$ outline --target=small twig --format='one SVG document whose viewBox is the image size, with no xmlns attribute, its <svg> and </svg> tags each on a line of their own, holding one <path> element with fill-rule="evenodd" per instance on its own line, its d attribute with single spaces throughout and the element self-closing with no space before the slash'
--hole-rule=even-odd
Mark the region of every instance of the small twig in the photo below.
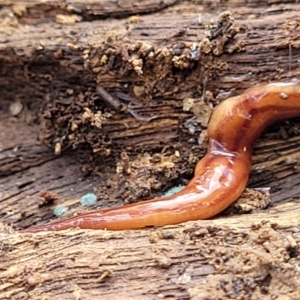
<svg viewBox="0 0 300 300">
<path fill-rule="evenodd" d="M 96 90 L 99 95 L 104 102 L 109 105 L 113 107 L 115 110 L 120 111 L 120 110 L 123 111 L 126 109 L 125 105 L 122 103 L 117 99 L 112 96 L 106 91 L 101 87 L 99 86 L 97 86 Z"/>
<path fill-rule="evenodd" d="M 106 90 L 99 86 L 97 86 L 96 90 L 104 102 L 112 107 L 117 111 L 126 111 L 131 114 L 134 118 L 140 121 L 147 122 L 149 122 L 154 119 L 158 118 L 158 116 L 157 115 L 150 117 L 146 117 L 142 116 L 134 110 L 130 108 L 129 108 L 131 103 L 127 104 L 129 105 L 124 105 L 121 101 L 114 97 L 106 91 Z M 129 97 L 125 100 L 132 101 Z"/>
</svg>

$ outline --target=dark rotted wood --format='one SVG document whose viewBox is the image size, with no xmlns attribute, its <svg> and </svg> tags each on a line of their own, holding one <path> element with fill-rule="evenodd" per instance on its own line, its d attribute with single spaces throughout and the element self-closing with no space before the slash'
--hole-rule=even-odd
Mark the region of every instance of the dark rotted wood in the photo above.
<svg viewBox="0 0 300 300">
<path fill-rule="evenodd" d="M 33 0 L 23 1 L 2 0 L 0 4 L 11 6 L 13 10 L 18 16 L 21 22 L 33 24 L 40 23 L 46 23 L 57 18 L 58 15 L 77 16 L 79 20 L 85 20 L 109 18 L 113 17 L 122 18 L 133 15 L 154 13 L 173 5 L 179 1 L 173 0 L 169 0 L 161 1 L 157 0 L 137 1 L 139 0 L 119 1 L 105 0 L 99 1 L 95 0 L 79 1 L 74 0 L 70 1 L 63 0 L 61 1 L 56 0 L 38 1 Z"/>
<path fill-rule="evenodd" d="M 205 152 L 205 146 L 198 145 L 198 135 L 205 137 L 204 129 L 211 110 L 206 103 L 213 105 L 257 83 L 273 80 L 288 80 L 299 75 L 299 6 L 292 1 L 227 1 L 225 7 L 222 1 L 0 1 L 0 213 L 2 224 L 1 245 L 0 299 L 110 299 L 154 299 L 167 297 L 173 299 L 268 299 L 280 295 L 298 300 L 299 272 L 294 266 L 298 265 L 299 225 L 299 119 L 291 120 L 270 127 L 256 143 L 249 187 L 271 187 L 272 207 L 261 211 L 267 202 L 260 204 L 254 193 L 245 195 L 238 215 L 230 210 L 215 220 L 189 223 L 171 227 L 141 231 L 116 232 L 72 231 L 31 236 L 11 233 L 12 229 L 55 219 L 52 211 L 58 204 L 70 207 L 65 216 L 88 210 L 79 204 L 80 197 L 89 192 L 95 192 L 100 200 L 96 207 L 107 207 L 157 195 L 167 188 L 180 183 L 185 184 L 191 177 L 196 162 Z M 124 109 L 117 110 L 103 102 L 96 90 L 97 84 L 121 101 Z M 212 49 L 191 60 L 192 43 L 203 43 L 207 33 L 213 35 L 207 45 Z M 229 8 L 234 24 L 220 23 L 220 14 Z M 54 203 L 43 204 L 43 192 L 58 198 Z M 182 110 L 189 100 L 199 103 L 189 111 Z M 254 202 L 254 212 L 245 214 L 249 209 L 249 202 Z"/>
</svg>

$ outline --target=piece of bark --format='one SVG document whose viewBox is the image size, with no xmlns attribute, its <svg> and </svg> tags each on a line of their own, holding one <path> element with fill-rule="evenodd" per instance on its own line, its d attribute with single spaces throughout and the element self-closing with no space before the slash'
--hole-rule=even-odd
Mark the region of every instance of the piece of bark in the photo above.
<svg viewBox="0 0 300 300">
<path fill-rule="evenodd" d="M 41 233 L 36 235 L 14 234 L 6 235 L 2 242 L 0 299 L 69 299 L 73 297 L 81 299 L 147 299 L 160 298 L 183 299 L 269 299 L 283 295 L 289 299 L 299 299 L 300 274 L 297 267 L 298 257 L 300 206 L 295 204 L 292 211 L 282 209 L 279 214 L 275 210 L 247 217 L 239 216 L 232 218 L 193 222 L 157 229 L 118 232 L 73 230 L 57 233 Z"/>
<path fill-rule="evenodd" d="M 62 16 L 78 16 L 80 20 L 87 20 L 109 18 L 123 18 L 137 14 L 145 14 L 154 13 L 173 5 L 178 1 L 174 0 L 166 0 L 162 1 L 156 0 L 139 1 L 137 0 L 121 1 L 101 0 L 103 1 L 92 0 L 82 1 L 80 0 L 76 1 L 52 0 L 42 1 L 30 0 L 24 1 L 16 0 L 2 0 L 0 4 L 11 7 L 13 12 L 20 18 L 21 22 L 33 24 L 34 23 L 44 23 L 59 17 L 59 20 L 63 20 Z"/>
<path fill-rule="evenodd" d="M 56 18 L 64 3 L 52 1 L 42 5 L 37 1 L 31 1 L 30 14 L 9 20 L 17 27 L 2 26 L 0 37 L 1 141 L 2 154 L 0 170 L 1 214 L 3 223 L 24 226 L 53 219 L 53 208 L 58 204 L 70 206 L 69 214 L 84 210 L 78 203 L 81 195 L 94 190 L 99 195 L 101 208 L 114 205 L 117 199 L 132 201 L 141 196 L 150 196 L 158 182 L 166 186 L 189 179 L 198 156 L 206 151 L 194 141 L 201 129 L 198 123 L 187 122 L 196 112 L 182 112 L 183 99 L 201 99 L 204 89 L 214 95 L 214 104 L 256 83 L 298 76 L 299 44 L 298 16 L 299 6 L 291 1 L 267 3 L 274 6 L 250 5 L 242 1 L 234 1 L 231 10 L 235 20 L 234 27 L 240 28 L 240 32 L 227 42 L 219 55 L 209 55 L 198 65 L 187 63 L 185 70 L 180 70 L 182 45 L 203 40 L 205 28 L 213 18 L 215 24 L 224 7 L 216 7 L 208 0 L 202 6 L 180 1 L 175 5 L 157 15 L 145 15 L 138 18 L 75 23 L 71 25 L 57 24 L 55 20 L 63 22 L 62 18 Z M 300 178 L 297 171 L 299 153 L 298 122 L 290 121 L 271 127 L 256 144 L 253 169 L 250 181 L 251 186 L 272 187 L 272 198 L 279 204 L 265 212 L 191 223 L 147 231 L 112 232 L 74 231 L 36 235 L 2 234 L 1 278 L 0 299 L 68 299 L 72 298 L 88 299 L 125 298 L 148 299 L 160 297 L 195 299 L 238 298 L 267 299 L 281 295 L 298 299 L 299 273 L 297 269 L 299 236 L 299 206 L 296 200 Z M 87 130 L 92 128 L 81 126 L 83 143 L 90 142 L 90 146 L 98 146 L 94 138 L 100 135 L 111 135 L 113 156 L 111 160 L 103 160 L 99 168 L 100 177 L 85 176 L 74 154 L 54 156 L 52 151 L 36 145 L 37 126 L 25 126 L 41 119 L 45 103 L 61 110 L 62 122 L 69 119 L 63 113 L 78 95 L 95 96 L 96 82 L 111 92 L 120 87 L 134 94 L 135 86 L 145 86 L 146 91 L 141 113 L 161 114 L 160 119 L 152 124 L 138 121 L 130 113 L 107 111 L 113 113 L 113 118 L 109 119 L 86 140 Z M 124 182 L 111 182 L 118 162 L 125 171 L 127 162 L 119 158 L 120 152 L 133 142 L 146 152 L 172 145 L 161 170 L 146 157 L 130 157 L 129 163 L 140 161 L 139 170 L 148 169 L 147 180 L 137 180 L 124 172 L 130 187 L 124 188 Z M 141 75 L 138 68 L 125 75 L 119 71 L 129 63 L 122 60 L 123 50 L 139 43 L 152 45 L 155 49 L 178 49 L 177 66 L 170 60 L 145 66 Z M 88 61 L 105 54 L 108 46 L 116 50 L 111 52 L 120 65 L 100 72 Z M 56 136 L 49 135 L 49 145 L 54 146 L 61 141 L 68 127 L 52 118 Z M 52 204 L 44 205 L 38 195 L 44 191 L 56 192 L 60 198 Z M 12 102 L 21 102 L 25 108 L 16 120 L 9 109 Z M 42 16 L 47 5 L 51 14 L 43 21 Z M 174 150 L 179 151 L 180 157 L 174 155 Z M 133 54 L 137 54 L 138 48 L 134 47 Z M 14 5 L 27 3 L 14 1 Z M 161 73 L 156 70 L 163 65 Z M 128 16 L 137 12 L 133 9 Z M 204 7 L 211 12 L 204 13 Z"/>
</svg>

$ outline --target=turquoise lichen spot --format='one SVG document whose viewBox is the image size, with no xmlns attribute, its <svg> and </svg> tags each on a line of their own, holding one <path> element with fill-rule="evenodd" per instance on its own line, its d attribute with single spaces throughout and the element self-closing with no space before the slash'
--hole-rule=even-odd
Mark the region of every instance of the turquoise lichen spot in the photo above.
<svg viewBox="0 0 300 300">
<path fill-rule="evenodd" d="M 56 216 L 60 216 L 62 215 L 67 211 L 68 211 L 69 208 L 65 206 L 58 206 L 54 208 L 54 213 Z"/>
<path fill-rule="evenodd" d="M 176 193 L 177 193 L 183 189 L 185 187 L 182 185 L 178 185 L 180 186 L 175 186 L 167 190 L 163 196 L 170 196 Z"/>
<path fill-rule="evenodd" d="M 85 195 L 81 197 L 80 203 L 84 206 L 90 206 L 95 204 L 97 200 L 97 196 L 93 193 L 89 193 L 85 194 Z"/>
</svg>

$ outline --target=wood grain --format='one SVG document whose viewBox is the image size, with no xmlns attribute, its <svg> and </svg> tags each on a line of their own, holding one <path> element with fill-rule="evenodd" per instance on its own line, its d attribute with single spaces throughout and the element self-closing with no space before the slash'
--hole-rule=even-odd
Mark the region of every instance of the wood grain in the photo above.
<svg viewBox="0 0 300 300">
<path fill-rule="evenodd" d="M 1 246 L 0 299 L 155 299 L 159 298 L 182 299 L 268 299 L 285 295 L 288 299 L 298 299 L 299 273 L 299 177 L 299 120 L 290 120 L 273 126 L 266 131 L 256 144 L 249 187 L 271 187 L 272 206 L 262 210 L 219 217 L 213 220 L 187 223 L 176 226 L 142 231 L 111 232 L 101 231 L 70 231 L 29 236 L 12 232 L 11 224 L 16 228 L 54 220 L 53 210 L 58 204 L 70 207 L 65 216 L 88 210 L 79 204 L 80 197 L 88 192 L 94 192 L 100 197 L 96 207 L 114 206 L 159 194 L 164 190 L 179 183 L 186 183 L 191 177 L 196 162 L 205 152 L 205 145 L 198 145 L 198 136 L 206 126 L 200 124 L 210 112 L 197 115 L 203 108 L 193 111 L 182 111 L 183 102 L 190 98 L 199 101 L 205 92 L 211 106 L 257 83 L 299 77 L 299 5 L 292 1 L 227 1 L 225 7 L 222 1 L 72 1 L 79 10 L 68 10 L 66 1 L 0 1 L 1 15 L 0 24 L 0 214 L 2 223 Z M 138 97 L 139 113 L 144 116 L 160 114 L 160 118 L 148 123 L 138 121 L 129 113 L 106 110 L 114 116 L 104 123 L 102 129 L 96 129 L 89 124 L 80 124 L 73 152 L 67 143 L 62 154 L 54 156 L 53 151 L 56 141 L 62 141 L 72 121 L 78 120 L 86 108 L 92 110 L 95 100 L 99 101 L 95 92 L 95 84 L 99 84 L 113 94 L 120 88 L 132 96 L 138 87 L 144 86 L 145 95 Z M 181 71 L 174 66 L 174 56 L 181 57 L 182 45 L 202 41 L 210 24 L 216 24 L 219 14 L 228 8 L 235 19 L 232 28 L 239 29 L 236 35 L 230 36 L 219 55 L 209 54 L 202 57 L 200 63 L 190 62 Z M 156 52 L 165 49 L 173 50 L 171 58 L 161 61 L 144 59 L 143 75 L 128 69 L 130 64 L 122 59 L 120 49 L 140 44 L 152 46 Z M 90 61 L 107 53 L 115 58 L 118 67 L 95 69 Z M 57 193 L 60 198 L 53 203 L 45 206 L 39 194 L 43 191 Z M 96 158 L 89 152 L 93 149 L 111 150 L 112 156 Z M 11 113 L 11 104 L 20 101 L 25 108 L 14 118 Z M 52 130 L 40 137 L 50 110 Z M 57 15 L 72 16 L 75 23 L 65 23 Z M 127 164 L 137 167 L 130 174 L 125 172 Z M 162 157 L 163 163 L 153 163 L 156 154 Z M 129 161 L 120 158 L 124 149 L 129 157 Z M 111 137 L 109 146 L 105 143 L 107 136 Z M 115 174 L 120 165 L 123 172 Z M 129 147 L 133 145 L 138 145 L 134 151 Z M 101 10 L 105 4 L 110 10 Z M 132 55 L 138 54 L 138 50 L 132 50 Z M 44 147 L 43 142 L 52 148 Z"/>
</svg>

